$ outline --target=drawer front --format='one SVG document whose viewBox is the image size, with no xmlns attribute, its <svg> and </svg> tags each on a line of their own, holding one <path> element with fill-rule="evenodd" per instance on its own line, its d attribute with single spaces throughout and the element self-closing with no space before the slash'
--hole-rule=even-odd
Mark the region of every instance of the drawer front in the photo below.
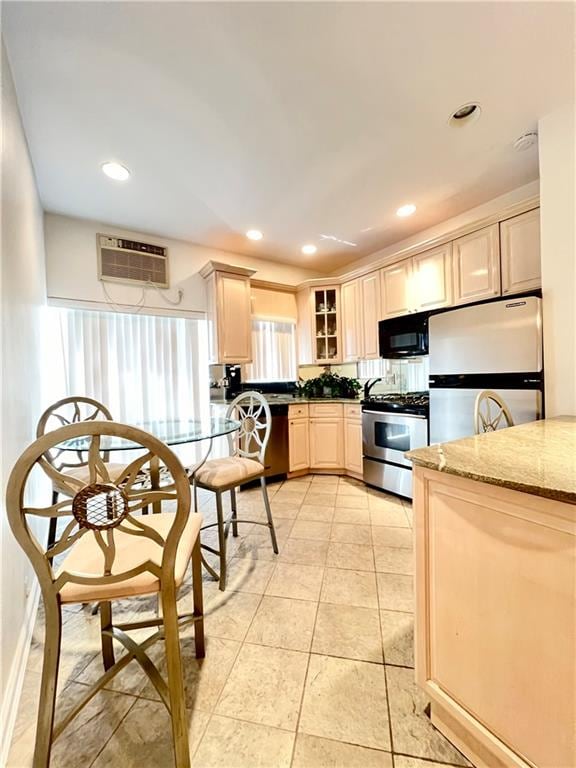
<svg viewBox="0 0 576 768">
<path fill-rule="evenodd" d="M 288 410 L 288 415 L 290 419 L 301 418 L 307 418 L 309 414 L 308 408 L 308 404 L 300 404 L 298 405 L 294 404 L 290 404 Z"/>
<path fill-rule="evenodd" d="M 361 420 L 361 407 L 358 403 L 353 405 L 344 405 L 344 414 L 345 418 L 350 419 L 354 419 Z"/>
<path fill-rule="evenodd" d="M 332 403 L 311 403 L 309 406 L 309 412 L 310 418 L 322 418 L 343 417 L 343 407 L 342 403 Z"/>
</svg>

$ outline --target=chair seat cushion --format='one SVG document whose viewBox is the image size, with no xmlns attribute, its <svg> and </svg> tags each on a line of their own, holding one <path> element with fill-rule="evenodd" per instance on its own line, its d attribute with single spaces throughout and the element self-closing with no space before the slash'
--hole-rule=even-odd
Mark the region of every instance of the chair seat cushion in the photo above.
<svg viewBox="0 0 576 768">
<path fill-rule="evenodd" d="M 195 479 L 197 485 L 209 489 L 220 489 L 229 486 L 239 485 L 251 479 L 257 478 L 263 474 L 265 467 L 259 462 L 251 459 L 240 457 L 226 457 L 208 461 L 196 472 Z"/>
<path fill-rule="evenodd" d="M 90 474 L 88 466 L 81 466 L 75 469 L 71 469 L 63 470 L 63 473 L 75 478 L 87 484 L 90 482 Z M 125 464 L 115 463 L 109 462 L 111 463 L 104 463 L 110 476 L 111 481 L 114 482 L 120 475 L 127 465 Z"/>
<path fill-rule="evenodd" d="M 160 591 L 160 580 L 150 571 L 145 571 L 137 575 L 118 583 L 106 585 L 66 583 L 59 593 L 63 603 L 90 602 L 156 593 Z M 162 558 L 163 548 L 149 537 L 133 535 L 114 528 L 114 539 L 116 551 L 112 574 L 120 574 L 149 560 L 160 566 Z M 57 575 L 65 571 L 78 575 L 90 577 L 101 577 L 104 572 L 104 558 L 103 553 L 92 531 L 88 531 L 73 547 L 58 568 Z M 198 537 L 202 522 L 202 515 L 191 513 L 181 537 L 177 551 L 175 566 L 176 588 L 182 584 L 194 544 Z M 175 518 L 172 512 L 144 515 L 138 518 L 144 524 L 156 530 L 165 540 Z M 126 526 L 130 527 L 129 521 L 125 521 Z M 106 533 L 102 534 L 106 541 Z"/>
</svg>

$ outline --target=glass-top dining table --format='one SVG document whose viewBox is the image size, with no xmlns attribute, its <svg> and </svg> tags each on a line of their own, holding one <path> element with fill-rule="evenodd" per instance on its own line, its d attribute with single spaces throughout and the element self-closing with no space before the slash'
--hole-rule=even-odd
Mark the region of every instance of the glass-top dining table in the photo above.
<svg viewBox="0 0 576 768">
<path fill-rule="evenodd" d="M 234 433 L 240 429 L 241 421 L 215 417 L 208 417 L 197 420 L 152 420 L 131 425 L 150 433 L 169 446 L 174 446 L 209 441 L 200 461 L 186 469 L 192 483 L 195 474 L 207 460 L 211 452 L 214 439 Z M 101 453 L 144 450 L 143 446 L 126 438 L 108 435 L 100 435 L 99 448 Z M 63 442 L 57 447 L 61 450 L 72 451 L 80 454 L 89 451 L 92 440 L 92 436 L 80 436 Z M 155 456 L 150 461 L 149 483 L 151 489 L 161 488 L 161 469 Z M 160 502 L 153 502 L 153 512 L 160 512 Z"/>
</svg>

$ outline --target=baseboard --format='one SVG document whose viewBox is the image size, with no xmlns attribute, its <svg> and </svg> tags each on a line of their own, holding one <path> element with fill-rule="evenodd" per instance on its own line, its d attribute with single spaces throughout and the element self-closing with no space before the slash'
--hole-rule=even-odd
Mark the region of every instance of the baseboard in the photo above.
<svg viewBox="0 0 576 768">
<path fill-rule="evenodd" d="M 39 583 L 34 579 L 34 585 L 28 597 L 23 625 L 22 625 L 9 675 L 1 708 L 0 719 L 0 766 L 4 767 L 7 761 L 20 700 L 30 648 L 40 594 Z"/>
</svg>

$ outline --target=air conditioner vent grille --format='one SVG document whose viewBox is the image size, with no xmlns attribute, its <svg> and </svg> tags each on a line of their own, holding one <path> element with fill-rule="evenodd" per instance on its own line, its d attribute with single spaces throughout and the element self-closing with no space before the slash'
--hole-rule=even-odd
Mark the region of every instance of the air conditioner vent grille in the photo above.
<svg viewBox="0 0 576 768">
<path fill-rule="evenodd" d="M 168 288 L 168 266 L 167 249 L 160 246 L 98 234 L 98 243 L 99 277 L 102 280 L 126 283 L 151 283 L 159 287 Z"/>
</svg>

